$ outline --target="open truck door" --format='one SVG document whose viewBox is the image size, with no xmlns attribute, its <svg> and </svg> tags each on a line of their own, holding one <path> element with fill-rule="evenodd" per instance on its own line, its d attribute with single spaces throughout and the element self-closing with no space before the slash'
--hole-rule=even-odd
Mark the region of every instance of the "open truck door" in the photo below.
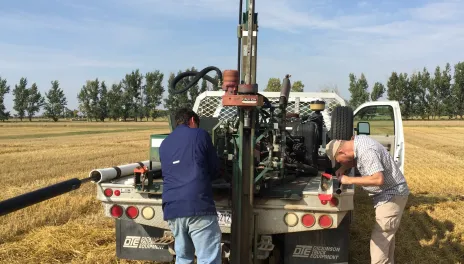
<svg viewBox="0 0 464 264">
<path fill-rule="evenodd" d="M 356 135 L 367 135 L 381 143 L 389 152 L 393 157 L 395 161 L 399 166 L 401 171 L 404 173 L 405 145 L 401 112 L 399 103 L 396 101 L 379 101 L 375 102 L 368 102 L 361 105 L 354 111 L 354 127 Z"/>
</svg>

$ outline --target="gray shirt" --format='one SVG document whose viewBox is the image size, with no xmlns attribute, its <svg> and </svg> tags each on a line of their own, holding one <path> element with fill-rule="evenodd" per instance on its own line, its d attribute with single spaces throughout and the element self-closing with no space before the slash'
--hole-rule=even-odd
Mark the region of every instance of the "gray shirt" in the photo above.
<svg viewBox="0 0 464 264">
<path fill-rule="evenodd" d="M 354 151 L 358 170 L 362 176 L 370 176 L 377 172 L 383 172 L 384 178 L 384 183 L 380 186 L 363 186 L 363 189 L 366 190 L 373 199 L 374 204 L 374 208 L 386 203 L 395 195 L 409 195 L 409 189 L 404 176 L 399 167 L 395 162 L 393 158 L 383 145 L 369 137 L 364 135 L 355 136 L 354 143 Z"/>
</svg>

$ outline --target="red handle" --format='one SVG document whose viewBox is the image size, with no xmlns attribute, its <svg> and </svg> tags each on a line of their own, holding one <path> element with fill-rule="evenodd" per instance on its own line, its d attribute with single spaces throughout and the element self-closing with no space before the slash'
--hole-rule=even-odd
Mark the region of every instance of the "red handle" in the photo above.
<svg viewBox="0 0 464 264">
<path fill-rule="evenodd" d="M 330 180 L 332 179 L 332 175 L 328 173 L 322 173 L 322 176 Z"/>
</svg>

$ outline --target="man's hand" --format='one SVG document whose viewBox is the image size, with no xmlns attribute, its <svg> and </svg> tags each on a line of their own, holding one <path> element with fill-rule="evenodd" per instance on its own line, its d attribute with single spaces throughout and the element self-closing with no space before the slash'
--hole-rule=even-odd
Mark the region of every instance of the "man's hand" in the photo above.
<svg viewBox="0 0 464 264">
<path fill-rule="evenodd" d="M 347 185 L 351 184 L 350 181 L 350 177 L 346 175 L 343 174 L 338 177 L 338 178 L 341 184 Z"/>
</svg>

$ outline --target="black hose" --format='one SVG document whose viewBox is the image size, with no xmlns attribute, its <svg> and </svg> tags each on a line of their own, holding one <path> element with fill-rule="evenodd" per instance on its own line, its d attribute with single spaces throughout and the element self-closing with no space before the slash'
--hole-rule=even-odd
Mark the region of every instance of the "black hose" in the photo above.
<svg viewBox="0 0 464 264">
<path fill-rule="evenodd" d="M 199 72 L 195 71 L 188 71 L 181 73 L 174 78 L 172 82 L 170 88 L 173 94 L 179 94 L 185 92 L 196 84 L 202 78 L 203 78 L 211 83 L 215 86 L 218 86 L 218 82 L 213 78 L 207 75 L 210 71 L 215 70 L 218 76 L 219 82 L 220 80 L 222 84 L 222 73 L 220 69 L 216 67 L 212 66 L 210 66 L 205 68 Z M 175 90 L 176 84 L 184 78 L 188 77 L 190 76 L 194 76 L 194 79 L 184 88 L 178 91 Z"/>
<path fill-rule="evenodd" d="M 267 108 L 274 108 L 271 103 L 269 99 L 265 96 L 259 93 L 256 93 L 259 95 L 263 97 L 263 101 L 264 101 L 266 109 Z"/>
</svg>

